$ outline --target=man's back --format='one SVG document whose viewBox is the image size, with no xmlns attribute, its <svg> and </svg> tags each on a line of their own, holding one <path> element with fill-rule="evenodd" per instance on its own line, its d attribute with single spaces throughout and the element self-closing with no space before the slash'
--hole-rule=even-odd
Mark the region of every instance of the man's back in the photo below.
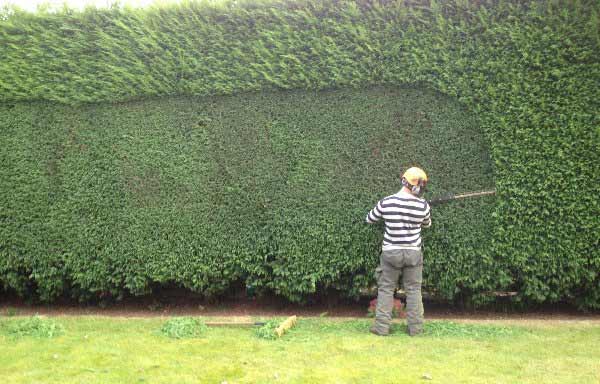
<svg viewBox="0 0 600 384">
<path fill-rule="evenodd" d="M 372 223 L 383 219 L 385 222 L 385 230 L 383 242 L 383 250 L 396 249 L 420 249 L 422 243 L 421 236 L 421 228 L 431 226 L 430 209 L 428 203 L 424 200 L 405 192 L 401 191 L 393 195 L 383 198 L 367 215 L 366 221 Z"/>
</svg>

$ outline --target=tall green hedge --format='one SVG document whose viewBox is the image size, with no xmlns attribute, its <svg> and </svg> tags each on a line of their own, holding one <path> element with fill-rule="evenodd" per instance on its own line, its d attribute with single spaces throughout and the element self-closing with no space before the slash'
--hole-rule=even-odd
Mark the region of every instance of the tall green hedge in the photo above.
<svg viewBox="0 0 600 384">
<path fill-rule="evenodd" d="M 365 224 L 365 215 L 379 199 L 398 190 L 400 170 L 414 164 L 422 164 L 433 178 L 432 193 L 438 195 L 458 187 L 476 190 L 493 187 L 493 172 L 489 149 L 476 119 L 455 103 L 434 93 L 410 89 L 375 88 L 366 90 L 274 92 L 205 98 L 162 98 L 150 101 L 73 107 L 44 102 L 24 103 L 0 109 L 3 116 L 0 157 L 4 164 L 0 193 L 6 224 L 2 231 L 4 261 L 0 265 L 0 276 L 11 288 L 49 300 L 63 293 L 86 299 L 102 295 L 143 294 L 158 284 L 178 284 L 211 296 L 245 284 L 258 291 L 272 291 L 294 300 L 335 288 L 352 296 L 371 283 L 383 228 Z M 457 286 L 474 291 L 496 287 L 500 271 L 490 252 L 493 197 L 462 204 L 450 204 L 436 211 L 434 229 L 427 234 L 428 289 L 451 298 Z"/>
<path fill-rule="evenodd" d="M 220 5 L 193 2 L 162 8 L 93 10 L 35 15 L 7 9 L 0 17 L 0 100 L 5 103 L 41 99 L 71 104 L 104 101 L 112 102 L 153 96 L 234 94 L 277 89 L 321 89 L 421 82 L 457 99 L 480 118 L 481 128 L 489 141 L 498 195 L 493 204 L 487 241 L 480 247 L 453 243 L 457 253 L 482 252 L 490 267 L 462 270 L 463 262 L 451 263 L 454 251 L 445 256 L 453 277 L 437 286 L 445 293 L 472 295 L 491 288 L 519 290 L 519 298 L 535 302 L 575 301 L 584 308 L 600 307 L 600 171 L 600 31 L 600 4 L 596 1 L 397 1 L 307 1 L 225 2 Z M 36 232 L 64 238 L 66 231 L 51 224 L 60 217 L 46 217 L 42 208 L 49 203 L 42 189 L 32 187 L 37 180 L 62 199 L 64 184 L 26 166 L 25 160 L 15 160 L 27 173 L 15 175 L 14 200 L 38 204 L 39 213 L 26 223 L 13 226 L 15 214 L 9 209 L 2 215 L 4 236 L 16 236 L 22 241 L 33 241 L 40 253 L 45 250 L 57 256 L 40 273 L 59 286 L 61 274 L 68 274 L 60 260 L 73 251 L 36 240 Z M 24 284 L 37 261 L 11 240 L 2 245 L 6 286 Z M 102 223 L 92 234 L 104 248 L 114 246 L 101 240 L 123 235 L 110 224 L 126 225 L 115 212 L 100 209 L 87 218 Z M 99 275 L 111 276 L 110 268 L 136 269 L 139 265 L 114 251 L 114 263 L 91 263 Z M 104 202 L 91 199 L 100 207 L 113 204 L 116 185 L 81 174 L 88 187 L 106 191 Z M 114 176 L 109 158 L 100 155 L 84 160 L 106 177 Z M 238 252 L 252 258 L 258 249 L 269 256 L 272 231 L 265 231 L 263 241 Z M 63 123 L 33 113 L 27 119 L 49 127 Z M 68 198 L 86 210 L 87 191 Z M 192 232 L 218 249 L 226 246 L 216 238 Z M 225 277 L 235 273 L 227 263 L 220 269 Z M 311 227 L 299 217 L 294 225 L 303 230 Z M 277 265 L 277 261 L 264 260 L 255 273 L 261 277 L 261 265 Z M 124 283 L 130 288 L 144 285 L 134 279 Z M 312 287 L 313 282 L 298 280 L 297 287 Z M 315 283 L 343 281 L 339 275 Z M 223 154 L 232 150 L 235 141 L 222 147 Z M 312 238 L 304 236 L 295 240 L 306 245 Z M 58 139 L 48 131 L 48 144 Z M 305 142 L 299 141 L 296 149 L 301 153 Z M 210 234 L 217 232 L 220 224 L 214 223 Z M 360 239 L 358 226 L 350 232 Z M 166 215 L 160 218 L 166 222 L 176 218 Z M 469 186 L 464 178 L 455 184 Z M 227 207 L 215 201 L 216 210 Z M 79 224 L 69 221 L 75 232 Z M 282 275 L 294 284 L 293 276 Z"/>
</svg>

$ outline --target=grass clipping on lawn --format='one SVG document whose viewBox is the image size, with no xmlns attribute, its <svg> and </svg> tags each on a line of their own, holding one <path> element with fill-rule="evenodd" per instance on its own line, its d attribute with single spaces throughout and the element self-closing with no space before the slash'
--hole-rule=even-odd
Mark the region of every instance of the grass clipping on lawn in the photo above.
<svg viewBox="0 0 600 384">
<path fill-rule="evenodd" d="M 2 327 L 5 334 L 12 339 L 19 339 L 24 337 L 47 338 L 52 338 L 60 335 L 64 333 L 64 329 L 62 325 L 50 319 L 36 315 L 22 319 L 16 319 L 6 322 Z"/>
<path fill-rule="evenodd" d="M 206 332 L 207 328 L 206 324 L 201 320 L 190 317 L 177 317 L 169 320 L 164 323 L 160 330 L 162 334 L 168 337 L 177 339 L 188 338 L 194 338 L 199 337 Z"/>
<path fill-rule="evenodd" d="M 280 319 L 272 319 L 267 321 L 264 325 L 257 329 L 256 328 L 255 335 L 259 338 L 273 340 L 278 338 L 276 331 L 280 323 Z"/>
</svg>

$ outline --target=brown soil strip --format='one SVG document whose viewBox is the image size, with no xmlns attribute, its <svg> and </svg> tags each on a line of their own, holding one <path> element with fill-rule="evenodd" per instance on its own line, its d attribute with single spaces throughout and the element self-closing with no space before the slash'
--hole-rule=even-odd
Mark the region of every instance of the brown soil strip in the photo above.
<svg viewBox="0 0 600 384">
<path fill-rule="evenodd" d="M 129 318 L 143 318 L 181 316 L 199 316 L 221 318 L 225 321 L 249 321 L 253 318 L 262 317 L 285 317 L 295 315 L 302 317 L 325 317 L 334 319 L 367 318 L 368 303 L 356 303 L 333 305 L 324 304 L 305 306 L 283 303 L 266 302 L 248 299 L 223 302 L 218 304 L 208 304 L 199 300 L 188 299 L 183 302 L 162 303 L 158 302 L 140 302 L 118 303 L 105 308 L 90 306 L 67 304 L 43 305 L 28 305 L 18 301 L 0 301 L 0 316 L 14 315 L 25 316 L 36 314 L 50 316 L 95 316 Z M 449 305 L 429 304 L 425 302 L 425 319 L 444 319 L 468 322 L 505 322 L 522 324 L 543 322 L 564 323 L 600 324 L 600 312 L 590 313 L 578 312 L 572 308 L 552 307 L 525 312 L 500 312 L 488 310 L 466 311 Z"/>
</svg>

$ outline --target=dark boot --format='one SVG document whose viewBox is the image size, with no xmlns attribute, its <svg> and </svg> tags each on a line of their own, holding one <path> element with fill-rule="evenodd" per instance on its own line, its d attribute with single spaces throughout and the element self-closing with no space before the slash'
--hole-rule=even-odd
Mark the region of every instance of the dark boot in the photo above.
<svg viewBox="0 0 600 384">
<path fill-rule="evenodd" d="M 376 335 L 381 336 L 387 336 L 389 335 L 389 331 L 385 332 L 383 332 L 379 330 L 374 326 L 373 325 L 370 329 L 370 332 Z"/>
</svg>

